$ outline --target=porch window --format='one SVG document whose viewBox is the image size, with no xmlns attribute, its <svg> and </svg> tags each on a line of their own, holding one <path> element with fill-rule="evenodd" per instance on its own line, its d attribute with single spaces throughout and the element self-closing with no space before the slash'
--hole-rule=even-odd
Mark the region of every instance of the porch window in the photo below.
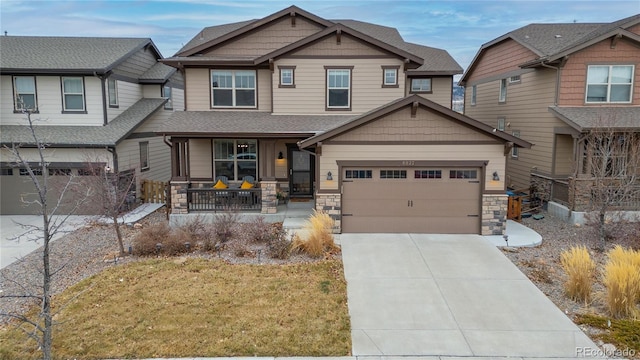
<svg viewBox="0 0 640 360">
<path fill-rule="evenodd" d="M 256 72 L 253 70 L 211 70 L 212 92 L 212 107 L 231 107 L 252 108 L 256 108 Z"/>
<path fill-rule="evenodd" d="M 225 176 L 230 180 L 240 181 L 246 176 L 251 176 L 257 179 L 257 140 L 243 139 L 238 140 L 228 139 L 218 139 L 214 141 L 215 177 L 221 176 Z"/>
<path fill-rule="evenodd" d="M 588 66 L 586 98 L 586 103 L 631 103 L 632 83 L 634 69 L 634 65 L 603 66 Z"/>
<path fill-rule="evenodd" d="M 19 111 L 26 110 L 37 111 L 36 85 L 34 76 L 16 76 L 13 78 L 14 82 L 14 110 Z"/>
</svg>

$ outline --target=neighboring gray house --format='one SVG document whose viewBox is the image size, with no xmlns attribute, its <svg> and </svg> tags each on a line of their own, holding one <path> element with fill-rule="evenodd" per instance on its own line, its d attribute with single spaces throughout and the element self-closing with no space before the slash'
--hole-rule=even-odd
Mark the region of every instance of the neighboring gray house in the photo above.
<svg viewBox="0 0 640 360">
<path fill-rule="evenodd" d="M 14 160 L 5 148 L 20 144 L 24 155 L 32 161 L 36 160 L 37 152 L 29 135 L 24 111 L 29 110 L 36 121 L 38 137 L 48 145 L 45 152 L 50 165 L 50 174 L 54 177 L 67 174 L 82 175 L 87 160 L 98 159 L 116 171 L 135 171 L 139 183 L 141 179 L 167 181 L 170 177 L 170 149 L 156 133 L 156 124 L 173 113 L 184 109 L 184 82 L 181 74 L 173 68 L 158 62 L 162 56 L 150 38 L 40 37 L 22 36 L 1 36 L 0 41 L 0 95 L 0 144 L 3 148 L 0 152 L 0 214 L 30 214 L 37 210 L 32 206 L 26 206 L 22 200 L 33 192 L 33 186 L 22 168 L 15 167 Z"/>
</svg>

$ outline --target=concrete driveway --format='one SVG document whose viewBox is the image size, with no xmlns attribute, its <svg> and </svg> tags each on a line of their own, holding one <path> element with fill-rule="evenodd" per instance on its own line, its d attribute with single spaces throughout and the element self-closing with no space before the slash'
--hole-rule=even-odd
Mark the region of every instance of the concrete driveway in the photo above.
<svg viewBox="0 0 640 360">
<path fill-rule="evenodd" d="M 579 357 L 588 348 L 596 350 L 596 345 L 571 321 L 493 245 L 482 236 L 471 235 L 383 234 L 341 234 L 340 239 L 348 293 L 348 305 L 351 318 L 353 355 L 416 355 L 563 358 Z"/>
</svg>

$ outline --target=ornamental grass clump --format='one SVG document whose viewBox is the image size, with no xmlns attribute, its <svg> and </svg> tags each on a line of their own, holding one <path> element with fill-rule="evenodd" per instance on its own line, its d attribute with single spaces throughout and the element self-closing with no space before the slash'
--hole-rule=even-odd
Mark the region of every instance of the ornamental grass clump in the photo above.
<svg viewBox="0 0 640 360">
<path fill-rule="evenodd" d="M 610 313 L 613 317 L 622 318 L 637 318 L 640 312 L 637 306 L 640 301 L 640 252 L 618 246 L 608 252 L 608 260 L 604 270 L 603 282 L 606 288 L 606 303 Z"/>
<path fill-rule="evenodd" d="M 313 257 L 319 257 L 328 252 L 336 251 L 338 248 L 334 241 L 333 233 L 334 221 L 329 215 L 321 211 L 315 211 L 303 227 L 303 232 L 307 234 L 304 239 L 296 235 L 293 241 L 292 249 L 303 252 Z"/>
<path fill-rule="evenodd" d="M 590 299 L 592 286 L 596 264 L 591 258 L 585 246 L 577 246 L 561 253 L 561 264 L 568 277 L 565 283 L 565 290 L 567 294 L 572 300 L 588 302 Z"/>
</svg>

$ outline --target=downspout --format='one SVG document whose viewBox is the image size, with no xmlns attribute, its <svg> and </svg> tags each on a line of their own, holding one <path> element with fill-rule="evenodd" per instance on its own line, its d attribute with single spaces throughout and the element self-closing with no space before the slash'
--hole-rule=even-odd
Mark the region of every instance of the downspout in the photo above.
<svg viewBox="0 0 640 360">
<path fill-rule="evenodd" d="M 115 147 L 108 146 L 107 148 L 106 146 L 106 150 L 112 154 L 113 164 L 113 170 L 116 174 L 119 171 L 118 166 L 118 158 L 117 153 Z"/>
<path fill-rule="evenodd" d="M 556 82 L 555 89 L 554 102 L 554 106 L 558 105 L 559 90 L 560 82 L 560 67 L 556 67 L 546 64 L 545 64 L 544 60 L 539 64 L 543 67 L 556 70 Z"/>
<path fill-rule="evenodd" d="M 105 126 L 108 124 L 107 107 L 106 91 L 105 87 L 106 83 L 106 76 L 103 74 L 102 76 L 97 74 L 98 73 L 94 71 L 94 76 L 99 78 L 101 83 L 102 100 L 103 110 L 103 126 Z"/>
</svg>

